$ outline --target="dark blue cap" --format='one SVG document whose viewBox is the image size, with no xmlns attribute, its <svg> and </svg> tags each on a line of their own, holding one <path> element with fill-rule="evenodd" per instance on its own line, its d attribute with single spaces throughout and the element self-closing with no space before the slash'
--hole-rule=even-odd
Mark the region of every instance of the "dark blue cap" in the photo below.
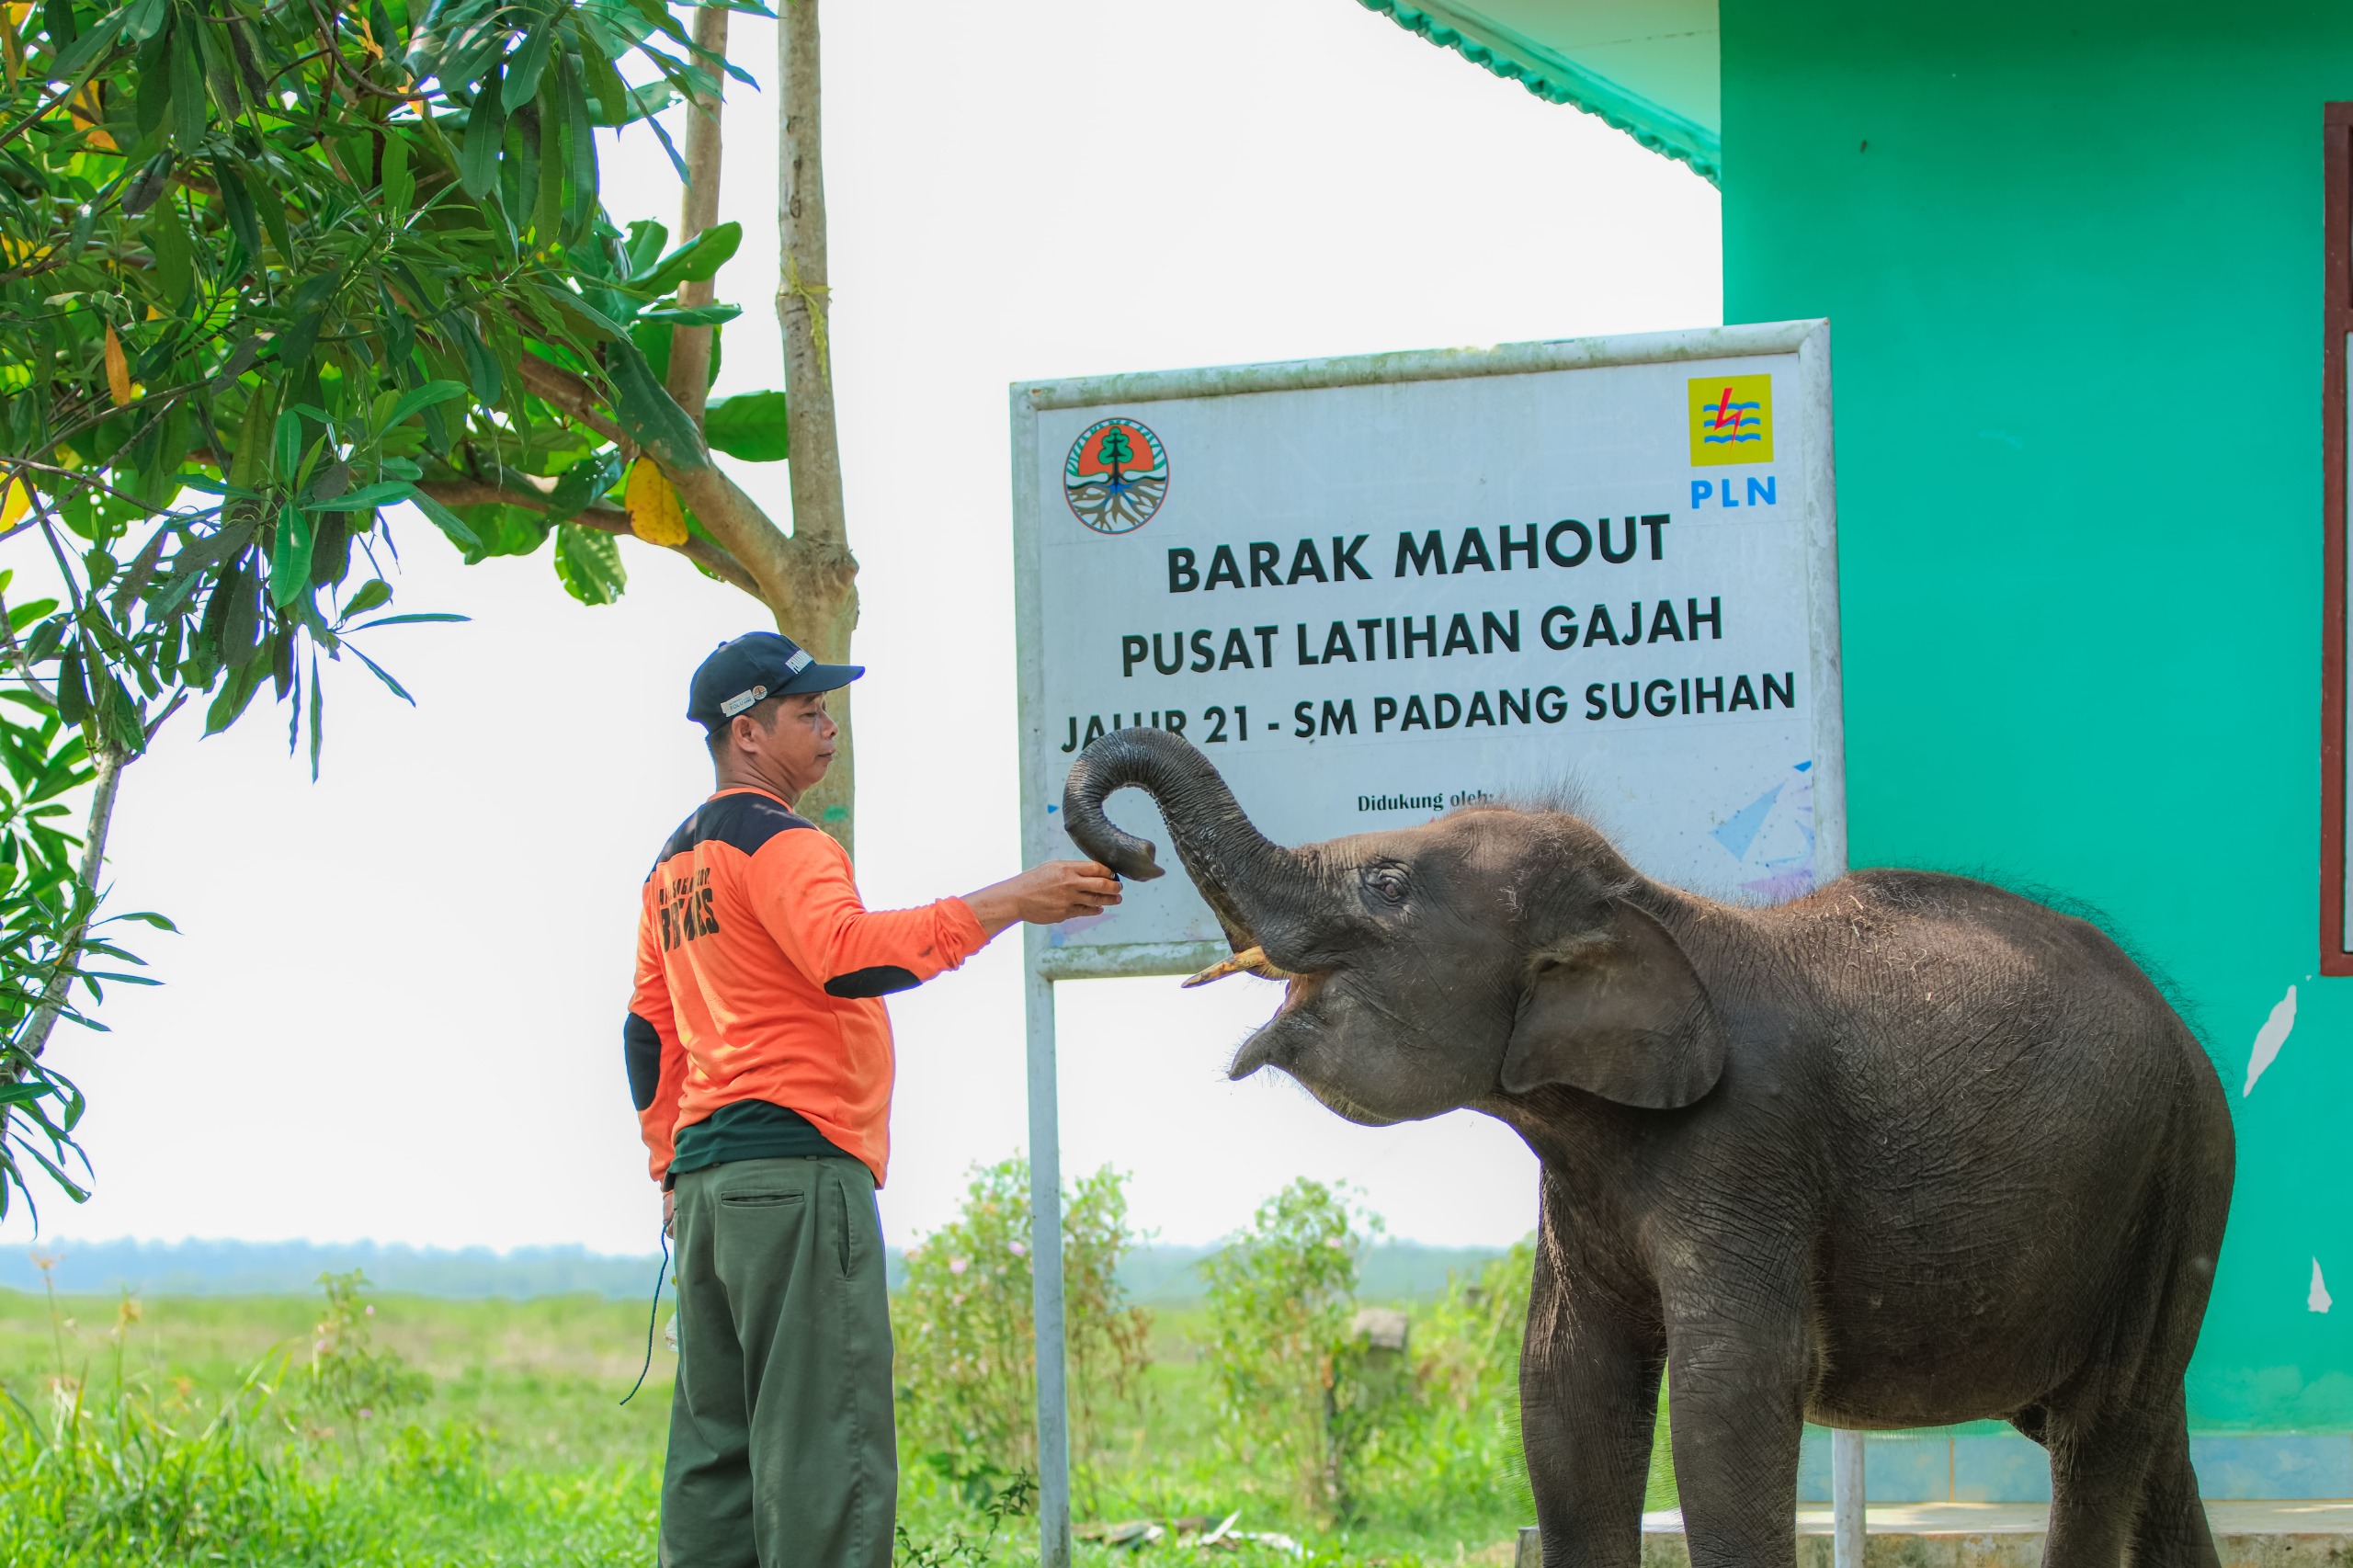
<svg viewBox="0 0 2353 1568">
<path fill-rule="evenodd" d="M 845 687 L 866 673 L 862 665 L 821 664 L 790 640 L 772 631 L 753 631 L 721 644 L 697 669 L 690 680 L 688 719 L 712 729 L 770 697 L 827 691 Z"/>
</svg>

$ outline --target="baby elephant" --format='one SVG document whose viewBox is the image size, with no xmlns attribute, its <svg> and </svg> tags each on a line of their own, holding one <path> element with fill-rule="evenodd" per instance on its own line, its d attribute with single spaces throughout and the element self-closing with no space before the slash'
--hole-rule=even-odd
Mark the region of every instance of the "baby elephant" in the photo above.
<svg viewBox="0 0 2353 1568">
<path fill-rule="evenodd" d="M 1089 745 L 1068 776 L 1065 823 L 1078 846 L 1131 879 L 1160 876 L 1152 846 L 1109 824 L 1101 803 L 1127 785 L 1150 793 L 1237 956 L 1226 965 L 1288 983 L 1279 1012 L 1241 1048 L 1233 1076 L 1276 1066 L 1349 1120 L 1377 1126 L 1471 1108 L 1511 1125 L 1541 1159 L 1540 1232 L 1522 1363 L 1522 1428 L 1547 1564 L 1633 1568 L 1661 1368 L 1668 1372 L 1674 1459 L 1693 1563 L 1792 1568 L 1801 1424 L 1886 1429 L 2002 1417 L 2049 1450 L 2053 1496 L 2045 1561 L 2052 1568 L 2218 1563 L 2191 1469 L 2183 1387 L 2222 1242 L 2233 1180 L 2234 1136 L 2221 1085 L 2198 1040 L 2143 973 L 2099 929 L 1994 887 L 1943 874 L 1871 869 L 1778 908 L 1733 908 L 1646 880 L 1582 820 L 1555 811 L 1469 808 L 1423 826 L 1283 849 L 1257 834 L 1206 758 L 1176 735 L 1132 728 Z"/>
</svg>

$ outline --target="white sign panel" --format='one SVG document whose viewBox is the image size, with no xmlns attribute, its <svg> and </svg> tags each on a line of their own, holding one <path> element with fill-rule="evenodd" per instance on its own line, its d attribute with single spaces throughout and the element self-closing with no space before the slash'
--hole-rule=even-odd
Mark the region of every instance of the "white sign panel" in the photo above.
<svg viewBox="0 0 2353 1568">
<path fill-rule="evenodd" d="M 1819 322 L 1017 385 L 1013 397 L 1026 851 L 1030 858 L 1074 854 L 1059 824 L 1064 774 L 1088 740 L 1128 724 L 1177 730 L 1212 759 L 1260 830 L 1287 845 L 1413 824 L 1482 799 L 1567 799 L 1650 875 L 1721 899 L 1757 903 L 1794 897 L 1845 869 L 1827 324 Z M 1057 928 L 1032 948 L 1041 972 L 1056 977 L 1180 971 L 1223 952 L 1217 924 L 1187 882 L 1146 797 L 1131 790 L 1108 803 L 1114 820 L 1160 843 L 1170 877 L 1133 887 L 1117 912 Z"/>
</svg>

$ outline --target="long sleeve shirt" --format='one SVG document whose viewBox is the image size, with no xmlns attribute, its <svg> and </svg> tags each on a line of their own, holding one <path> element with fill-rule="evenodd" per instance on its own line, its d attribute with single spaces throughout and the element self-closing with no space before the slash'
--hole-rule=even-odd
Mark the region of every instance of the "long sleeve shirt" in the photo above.
<svg viewBox="0 0 2353 1568">
<path fill-rule="evenodd" d="M 866 1164 L 880 1187 L 886 1175 L 894 1065 L 890 1021 L 881 997 L 958 966 L 988 939 L 970 908 L 957 897 L 913 909 L 875 913 L 863 907 L 843 847 L 765 790 L 740 788 L 713 794 L 668 840 L 642 890 L 635 985 L 624 1030 L 624 1057 L 654 1180 L 667 1176 L 678 1133 L 729 1106 L 755 1100 L 798 1114 L 829 1143 Z"/>
</svg>

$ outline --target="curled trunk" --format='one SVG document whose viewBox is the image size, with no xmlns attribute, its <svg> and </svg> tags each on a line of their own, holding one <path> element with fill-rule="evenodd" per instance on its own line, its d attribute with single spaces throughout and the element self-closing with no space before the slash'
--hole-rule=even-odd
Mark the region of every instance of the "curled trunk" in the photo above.
<svg viewBox="0 0 2353 1568">
<path fill-rule="evenodd" d="M 1162 875 L 1152 843 L 1113 825 L 1103 811 L 1103 801 L 1120 789 L 1133 786 L 1152 796 L 1169 825 L 1182 865 L 1219 920 L 1235 951 L 1260 945 L 1278 954 L 1301 943 L 1328 902 L 1300 856 L 1270 842 L 1254 827 L 1212 765 L 1191 744 L 1165 731 L 1131 727 L 1105 736 L 1085 748 L 1067 777 L 1063 806 L 1067 832 L 1082 850 L 1124 877 L 1143 881 Z"/>
</svg>

